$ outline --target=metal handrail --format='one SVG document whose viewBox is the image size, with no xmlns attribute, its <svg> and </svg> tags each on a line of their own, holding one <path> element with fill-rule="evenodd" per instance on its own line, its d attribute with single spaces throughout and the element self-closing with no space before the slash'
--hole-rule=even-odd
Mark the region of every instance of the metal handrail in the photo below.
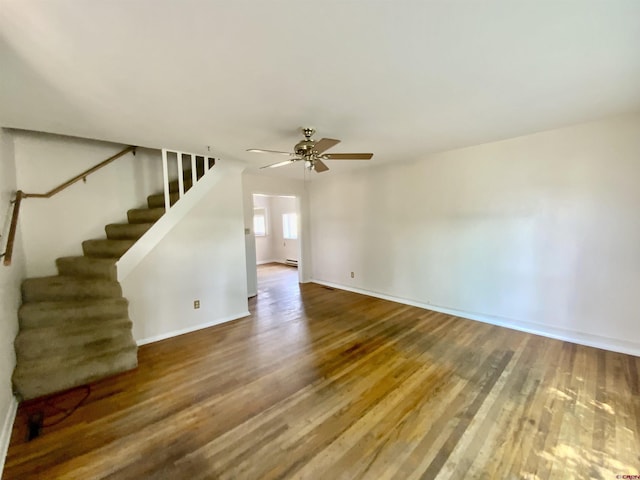
<svg viewBox="0 0 640 480">
<path fill-rule="evenodd" d="M 13 248 L 17 226 L 20 205 L 21 201 L 24 196 L 23 192 L 19 189 L 16 193 L 16 197 L 14 201 L 12 201 L 13 205 L 13 210 L 9 233 L 7 242 L 7 246 L 5 252 L 2 256 L 4 257 L 3 262 L 4 266 L 10 266 L 12 259 Z"/>
<path fill-rule="evenodd" d="M 41 194 L 23 193 L 23 198 L 49 198 L 77 182 L 100 169 L 122 156 L 133 151 L 135 156 L 135 146 L 130 146 L 118 153 L 89 169 L 83 172 L 48 192 Z"/>
<path fill-rule="evenodd" d="M 132 151 L 135 155 L 136 146 L 130 146 L 125 149 L 65 182 L 46 193 L 41 194 L 25 193 L 19 189 L 16 193 L 16 198 L 11 202 L 14 204 L 11 223 L 7 241 L 7 246 L 4 254 L 0 255 L 4 257 L 3 263 L 6 267 L 11 264 L 14 243 L 20 206 L 22 199 L 27 198 L 49 198 L 65 189 L 78 181 L 82 179 L 86 180 L 86 177 L 126 154 Z"/>
</svg>

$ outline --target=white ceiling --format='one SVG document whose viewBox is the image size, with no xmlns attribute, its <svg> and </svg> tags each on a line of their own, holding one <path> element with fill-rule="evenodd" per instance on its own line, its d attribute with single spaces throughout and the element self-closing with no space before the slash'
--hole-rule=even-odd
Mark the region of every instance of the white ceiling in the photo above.
<svg viewBox="0 0 640 480">
<path fill-rule="evenodd" d="M 214 155 L 248 161 L 253 167 L 279 161 L 281 157 L 246 153 L 248 147 L 289 150 L 300 137 L 298 126 L 315 126 L 319 137 L 341 138 L 344 142 L 330 151 L 374 151 L 372 164 L 414 160 L 428 153 L 497 140 L 640 109 L 640 0 L 375 1 L 237 0 L 0 0 L 0 125 L 148 146 L 172 148 L 201 153 L 209 144 Z M 269 171 L 286 175 L 288 167 Z"/>
</svg>

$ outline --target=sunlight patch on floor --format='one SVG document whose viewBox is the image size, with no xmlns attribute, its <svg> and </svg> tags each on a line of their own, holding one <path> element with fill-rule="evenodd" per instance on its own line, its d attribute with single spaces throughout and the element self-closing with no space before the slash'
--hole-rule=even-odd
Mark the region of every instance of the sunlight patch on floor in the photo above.
<svg viewBox="0 0 640 480">
<path fill-rule="evenodd" d="M 631 474 L 639 474 L 638 468 L 625 464 L 611 457 L 605 453 L 565 444 L 559 444 L 551 449 L 551 452 L 540 452 L 539 456 L 545 460 L 551 462 L 555 466 L 558 471 L 562 471 L 566 478 L 584 478 L 585 472 L 590 472 L 588 478 L 616 478 L 616 475 Z"/>
</svg>

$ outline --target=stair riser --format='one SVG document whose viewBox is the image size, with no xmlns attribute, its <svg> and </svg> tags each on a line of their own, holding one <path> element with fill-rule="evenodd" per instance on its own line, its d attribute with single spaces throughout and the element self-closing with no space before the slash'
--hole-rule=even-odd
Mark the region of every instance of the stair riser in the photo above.
<svg viewBox="0 0 640 480">
<path fill-rule="evenodd" d="M 96 320 L 107 320 L 115 318 L 128 318 L 128 302 L 123 298 L 114 298 L 112 299 L 99 299 L 88 302 L 78 303 L 74 306 L 65 306 L 60 308 L 59 303 L 29 303 L 22 306 L 18 313 L 19 320 L 21 329 L 38 328 L 64 324 L 76 324 L 81 325 L 86 322 L 90 322 Z"/>
<path fill-rule="evenodd" d="M 177 180 L 176 180 L 169 182 L 169 190 L 170 194 L 173 194 L 178 195 L 179 193 L 179 185 Z M 184 186 L 184 191 L 186 192 L 193 186 L 191 178 L 189 175 L 188 179 L 185 179 Z"/>
<path fill-rule="evenodd" d="M 77 276 L 89 278 L 100 278 L 113 281 L 117 281 L 117 272 L 115 262 L 97 262 L 85 257 L 78 257 L 73 259 L 69 258 L 61 258 L 56 261 L 59 274 L 66 276 Z"/>
<path fill-rule="evenodd" d="M 137 346 L 131 334 L 125 334 L 115 339 L 108 339 L 97 345 L 90 351 L 79 354 L 77 352 L 59 352 L 55 355 L 49 355 L 48 357 L 23 361 L 19 363 L 19 369 L 22 373 L 31 372 L 43 372 L 55 370 L 59 368 L 73 368 L 86 362 L 94 360 L 98 358 L 108 359 L 113 355 L 125 349 L 137 349 Z"/>
<path fill-rule="evenodd" d="M 121 297 L 122 293 L 120 285 L 115 282 L 105 282 L 98 284 L 76 285 L 64 285 L 54 284 L 33 286 L 23 286 L 23 302 L 62 301 L 77 299 L 81 300 L 93 298 L 106 298 Z"/>
<path fill-rule="evenodd" d="M 106 322 L 94 329 L 82 328 L 71 328 L 67 327 L 26 330 L 19 333 L 14 343 L 16 354 L 19 360 L 34 360 L 45 356 L 58 355 L 72 355 L 74 351 L 80 354 L 84 351 L 89 350 L 109 339 L 117 340 L 119 336 L 126 341 L 131 331 L 132 323 L 126 318 L 119 321 Z"/>
<path fill-rule="evenodd" d="M 90 383 L 101 378 L 136 368 L 137 364 L 137 351 L 135 347 L 130 347 L 99 358 L 87 359 L 79 365 L 75 365 L 71 368 L 65 368 L 63 364 L 53 364 L 51 369 L 33 371 L 28 367 L 18 366 L 14 372 L 13 381 L 19 396 L 24 400 L 28 400 L 59 391 Z"/>
<path fill-rule="evenodd" d="M 153 223 L 157 221 L 165 212 L 164 208 L 158 208 L 154 209 L 139 209 L 129 210 L 127 214 L 128 219 L 129 223 Z"/>
<path fill-rule="evenodd" d="M 89 240 L 82 243 L 83 254 L 90 257 L 103 258 L 119 258 L 133 245 L 134 241 L 132 240 Z"/>
<path fill-rule="evenodd" d="M 106 237 L 111 240 L 138 240 L 154 223 L 135 223 L 133 224 L 112 224 L 105 227 Z"/>
<path fill-rule="evenodd" d="M 164 194 L 160 194 L 156 195 L 152 195 L 147 198 L 147 203 L 149 208 L 164 208 L 165 202 Z M 170 205 L 175 204 L 179 199 L 179 193 L 170 193 Z"/>
</svg>

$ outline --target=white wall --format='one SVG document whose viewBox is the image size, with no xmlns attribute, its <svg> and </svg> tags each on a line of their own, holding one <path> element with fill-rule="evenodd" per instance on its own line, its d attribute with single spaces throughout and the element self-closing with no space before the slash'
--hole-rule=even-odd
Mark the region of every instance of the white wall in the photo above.
<svg viewBox="0 0 640 480">
<path fill-rule="evenodd" d="M 197 205 L 185 215 L 134 269 L 121 282 L 125 296 L 129 299 L 129 313 L 133 323 L 134 336 L 139 343 L 145 343 L 248 315 L 247 300 L 247 284 L 243 235 L 243 203 L 241 176 L 242 167 L 229 162 L 219 161 L 210 175 L 216 175 L 218 180 Z M 200 309 L 193 309 L 193 300 L 200 300 Z"/>
<path fill-rule="evenodd" d="M 268 176 L 251 173 L 245 170 L 242 176 L 243 187 L 245 232 L 245 244 L 247 263 L 247 289 L 250 296 L 257 295 L 257 282 L 255 237 L 253 233 L 253 193 L 280 196 L 284 195 L 296 197 L 299 217 L 300 247 L 299 245 L 300 256 L 298 272 L 300 282 L 307 282 L 311 279 L 312 261 L 310 247 L 310 240 L 311 236 L 308 205 L 308 184 L 301 180 Z"/>
<path fill-rule="evenodd" d="M 464 316 L 640 355 L 640 304 L 637 300 L 640 284 L 640 115 L 635 114 L 429 156 L 418 163 L 372 168 L 344 176 L 320 178 L 311 184 L 310 203 L 314 280 L 391 297 L 419 305 L 444 309 Z"/>
<path fill-rule="evenodd" d="M 62 256 L 82 255 L 81 242 L 88 239 L 105 237 L 105 224 L 125 222 L 127 209 L 146 207 L 146 196 L 162 192 L 162 172 L 160 151 L 139 148 L 134 156 L 129 153 L 88 177 L 86 183 L 79 182 L 49 199 L 25 199 L 20 218 L 29 277 L 56 274 L 55 259 Z M 14 131 L 17 184 L 23 191 L 31 193 L 43 193 L 122 150 L 125 146 L 89 140 L 23 131 Z"/>
<path fill-rule="evenodd" d="M 253 195 L 253 208 L 264 208 L 265 210 L 266 236 L 255 236 L 255 251 L 257 265 L 258 264 L 266 263 L 275 261 L 275 255 L 273 251 L 274 242 L 273 241 L 273 226 L 272 197 L 270 196 L 258 195 Z"/>
<path fill-rule="evenodd" d="M 22 244 L 22 233 L 18 227 L 14 248 L 12 264 L 6 267 L 0 262 L 0 441 L 0 476 L 9 442 L 17 403 L 14 398 L 11 378 L 15 364 L 15 356 L 13 343 L 18 330 L 17 312 L 21 302 L 20 285 L 25 276 L 25 262 Z M 16 189 L 16 181 L 13 144 L 13 138 L 9 131 L 0 128 L 0 223 L 1 227 L 0 252 L 4 253 L 7 239 L 12 211 L 9 207 L 9 202 L 13 199 Z"/>
</svg>

